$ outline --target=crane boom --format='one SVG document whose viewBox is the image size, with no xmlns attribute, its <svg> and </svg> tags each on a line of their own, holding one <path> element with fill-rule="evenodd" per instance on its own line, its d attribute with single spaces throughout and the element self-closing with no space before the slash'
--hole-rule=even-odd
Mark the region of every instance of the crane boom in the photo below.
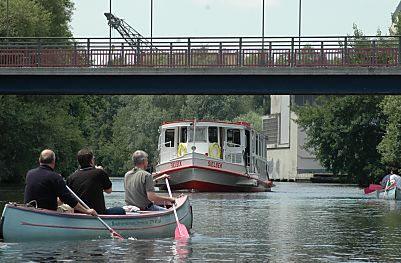
<svg viewBox="0 0 401 263">
<path fill-rule="evenodd" d="M 108 21 L 109 26 L 110 26 L 119 32 L 119 33 L 125 40 L 132 49 L 134 49 L 138 48 L 138 44 L 139 42 L 140 46 L 145 46 L 152 47 L 152 44 L 137 31 L 122 19 L 121 19 L 110 13 L 104 13 Z"/>
</svg>

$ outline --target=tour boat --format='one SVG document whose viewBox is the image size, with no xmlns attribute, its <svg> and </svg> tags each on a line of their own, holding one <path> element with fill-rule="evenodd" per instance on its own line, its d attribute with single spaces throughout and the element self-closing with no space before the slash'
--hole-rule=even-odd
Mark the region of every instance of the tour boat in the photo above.
<svg viewBox="0 0 401 263">
<path fill-rule="evenodd" d="M 401 200 L 401 189 L 394 187 L 385 191 L 383 188 L 383 190 L 379 190 L 376 192 L 377 196 L 378 199 L 395 200 Z"/>
<path fill-rule="evenodd" d="M 0 238 L 2 236 L 5 242 L 49 241 L 52 240 L 82 240 L 89 239 L 110 238 L 110 230 L 104 226 L 98 218 L 90 215 L 75 213 L 64 213 L 20 205 L 13 203 L 5 205 L 1 219 Z M 100 215 L 101 219 L 119 234 L 125 238 L 145 239 L 174 237 L 177 224 L 175 218 L 173 209 L 171 208 L 165 211 L 157 212 L 146 211 L 128 212 L 127 215 Z M 182 196 L 176 199 L 176 210 L 180 223 L 186 226 L 187 230 L 191 229 L 193 218 L 192 209 L 187 196 Z"/>
<path fill-rule="evenodd" d="M 250 192 L 271 191 L 271 184 L 268 175 L 266 144 L 265 136 L 259 133 L 246 122 L 230 122 L 194 120 L 187 121 L 165 122 L 159 128 L 158 156 L 159 160 L 155 168 L 155 176 L 166 174 L 170 175 L 170 186 L 176 190 L 187 190 L 213 192 Z M 163 190 L 164 186 L 163 179 L 155 184 Z"/>
</svg>

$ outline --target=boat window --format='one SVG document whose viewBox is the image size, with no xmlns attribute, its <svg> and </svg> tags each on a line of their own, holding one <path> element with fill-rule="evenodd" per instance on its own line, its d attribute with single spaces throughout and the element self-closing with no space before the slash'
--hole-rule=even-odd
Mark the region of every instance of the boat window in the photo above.
<svg viewBox="0 0 401 263">
<path fill-rule="evenodd" d="M 208 127 L 208 132 L 209 142 L 212 143 L 217 143 L 218 141 L 218 128 L 216 127 Z"/>
<path fill-rule="evenodd" d="M 240 134 L 240 130 L 238 129 L 227 129 L 227 143 L 229 147 L 240 147 L 241 145 Z"/>
<path fill-rule="evenodd" d="M 182 127 L 181 129 L 181 133 L 180 142 L 182 143 L 186 143 L 187 141 L 187 127 Z"/>
<path fill-rule="evenodd" d="M 196 127 L 195 133 L 196 139 L 195 141 L 198 142 L 207 142 L 206 135 L 206 128 L 204 127 Z M 189 140 L 187 141 L 192 142 L 193 140 L 193 127 L 190 127 L 189 130 Z"/>
<path fill-rule="evenodd" d="M 165 147 L 172 147 L 176 146 L 174 144 L 174 129 L 166 129 L 165 132 Z"/>
</svg>

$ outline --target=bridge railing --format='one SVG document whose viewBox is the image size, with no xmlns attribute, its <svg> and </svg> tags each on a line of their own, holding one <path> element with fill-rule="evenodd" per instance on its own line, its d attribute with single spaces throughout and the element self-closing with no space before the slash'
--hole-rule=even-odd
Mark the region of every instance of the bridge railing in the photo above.
<svg viewBox="0 0 401 263">
<path fill-rule="evenodd" d="M 271 37 L 262 39 L 255 37 L 202 37 L 180 38 L 154 38 L 150 41 L 152 46 L 144 45 L 144 39 L 139 39 L 135 42 L 127 43 L 121 38 L 0 38 L 0 67 L 144 67 L 169 68 L 205 68 L 214 67 L 227 68 L 250 67 L 381 67 L 401 66 L 401 36 L 375 37 L 357 37 L 345 36 L 343 37 Z"/>
</svg>

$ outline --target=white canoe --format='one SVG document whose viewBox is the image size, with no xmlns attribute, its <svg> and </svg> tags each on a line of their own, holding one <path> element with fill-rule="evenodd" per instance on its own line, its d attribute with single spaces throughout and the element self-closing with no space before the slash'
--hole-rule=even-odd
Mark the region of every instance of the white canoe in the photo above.
<svg viewBox="0 0 401 263">
<path fill-rule="evenodd" d="M 74 213 L 62 213 L 45 209 L 41 209 L 10 203 L 5 206 L 3 212 L 1 220 L 0 239 L 2 235 L 5 242 L 16 242 L 58 240 L 78 240 L 91 239 L 110 238 L 110 232 L 96 217 L 84 214 Z M 138 239 L 161 238 L 174 237 L 176 222 L 172 207 L 168 211 L 156 212 L 145 211 L 130 213 L 126 215 L 102 215 L 100 216 L 108 225 L 125 238 L 133 237 Z M 177 199 L 177 212 L 180 223 L 185 225 L 189 231 L 192 227 L 193 218 L 192 209 L 187 196 L 183 196 Z"/>
</svg>

